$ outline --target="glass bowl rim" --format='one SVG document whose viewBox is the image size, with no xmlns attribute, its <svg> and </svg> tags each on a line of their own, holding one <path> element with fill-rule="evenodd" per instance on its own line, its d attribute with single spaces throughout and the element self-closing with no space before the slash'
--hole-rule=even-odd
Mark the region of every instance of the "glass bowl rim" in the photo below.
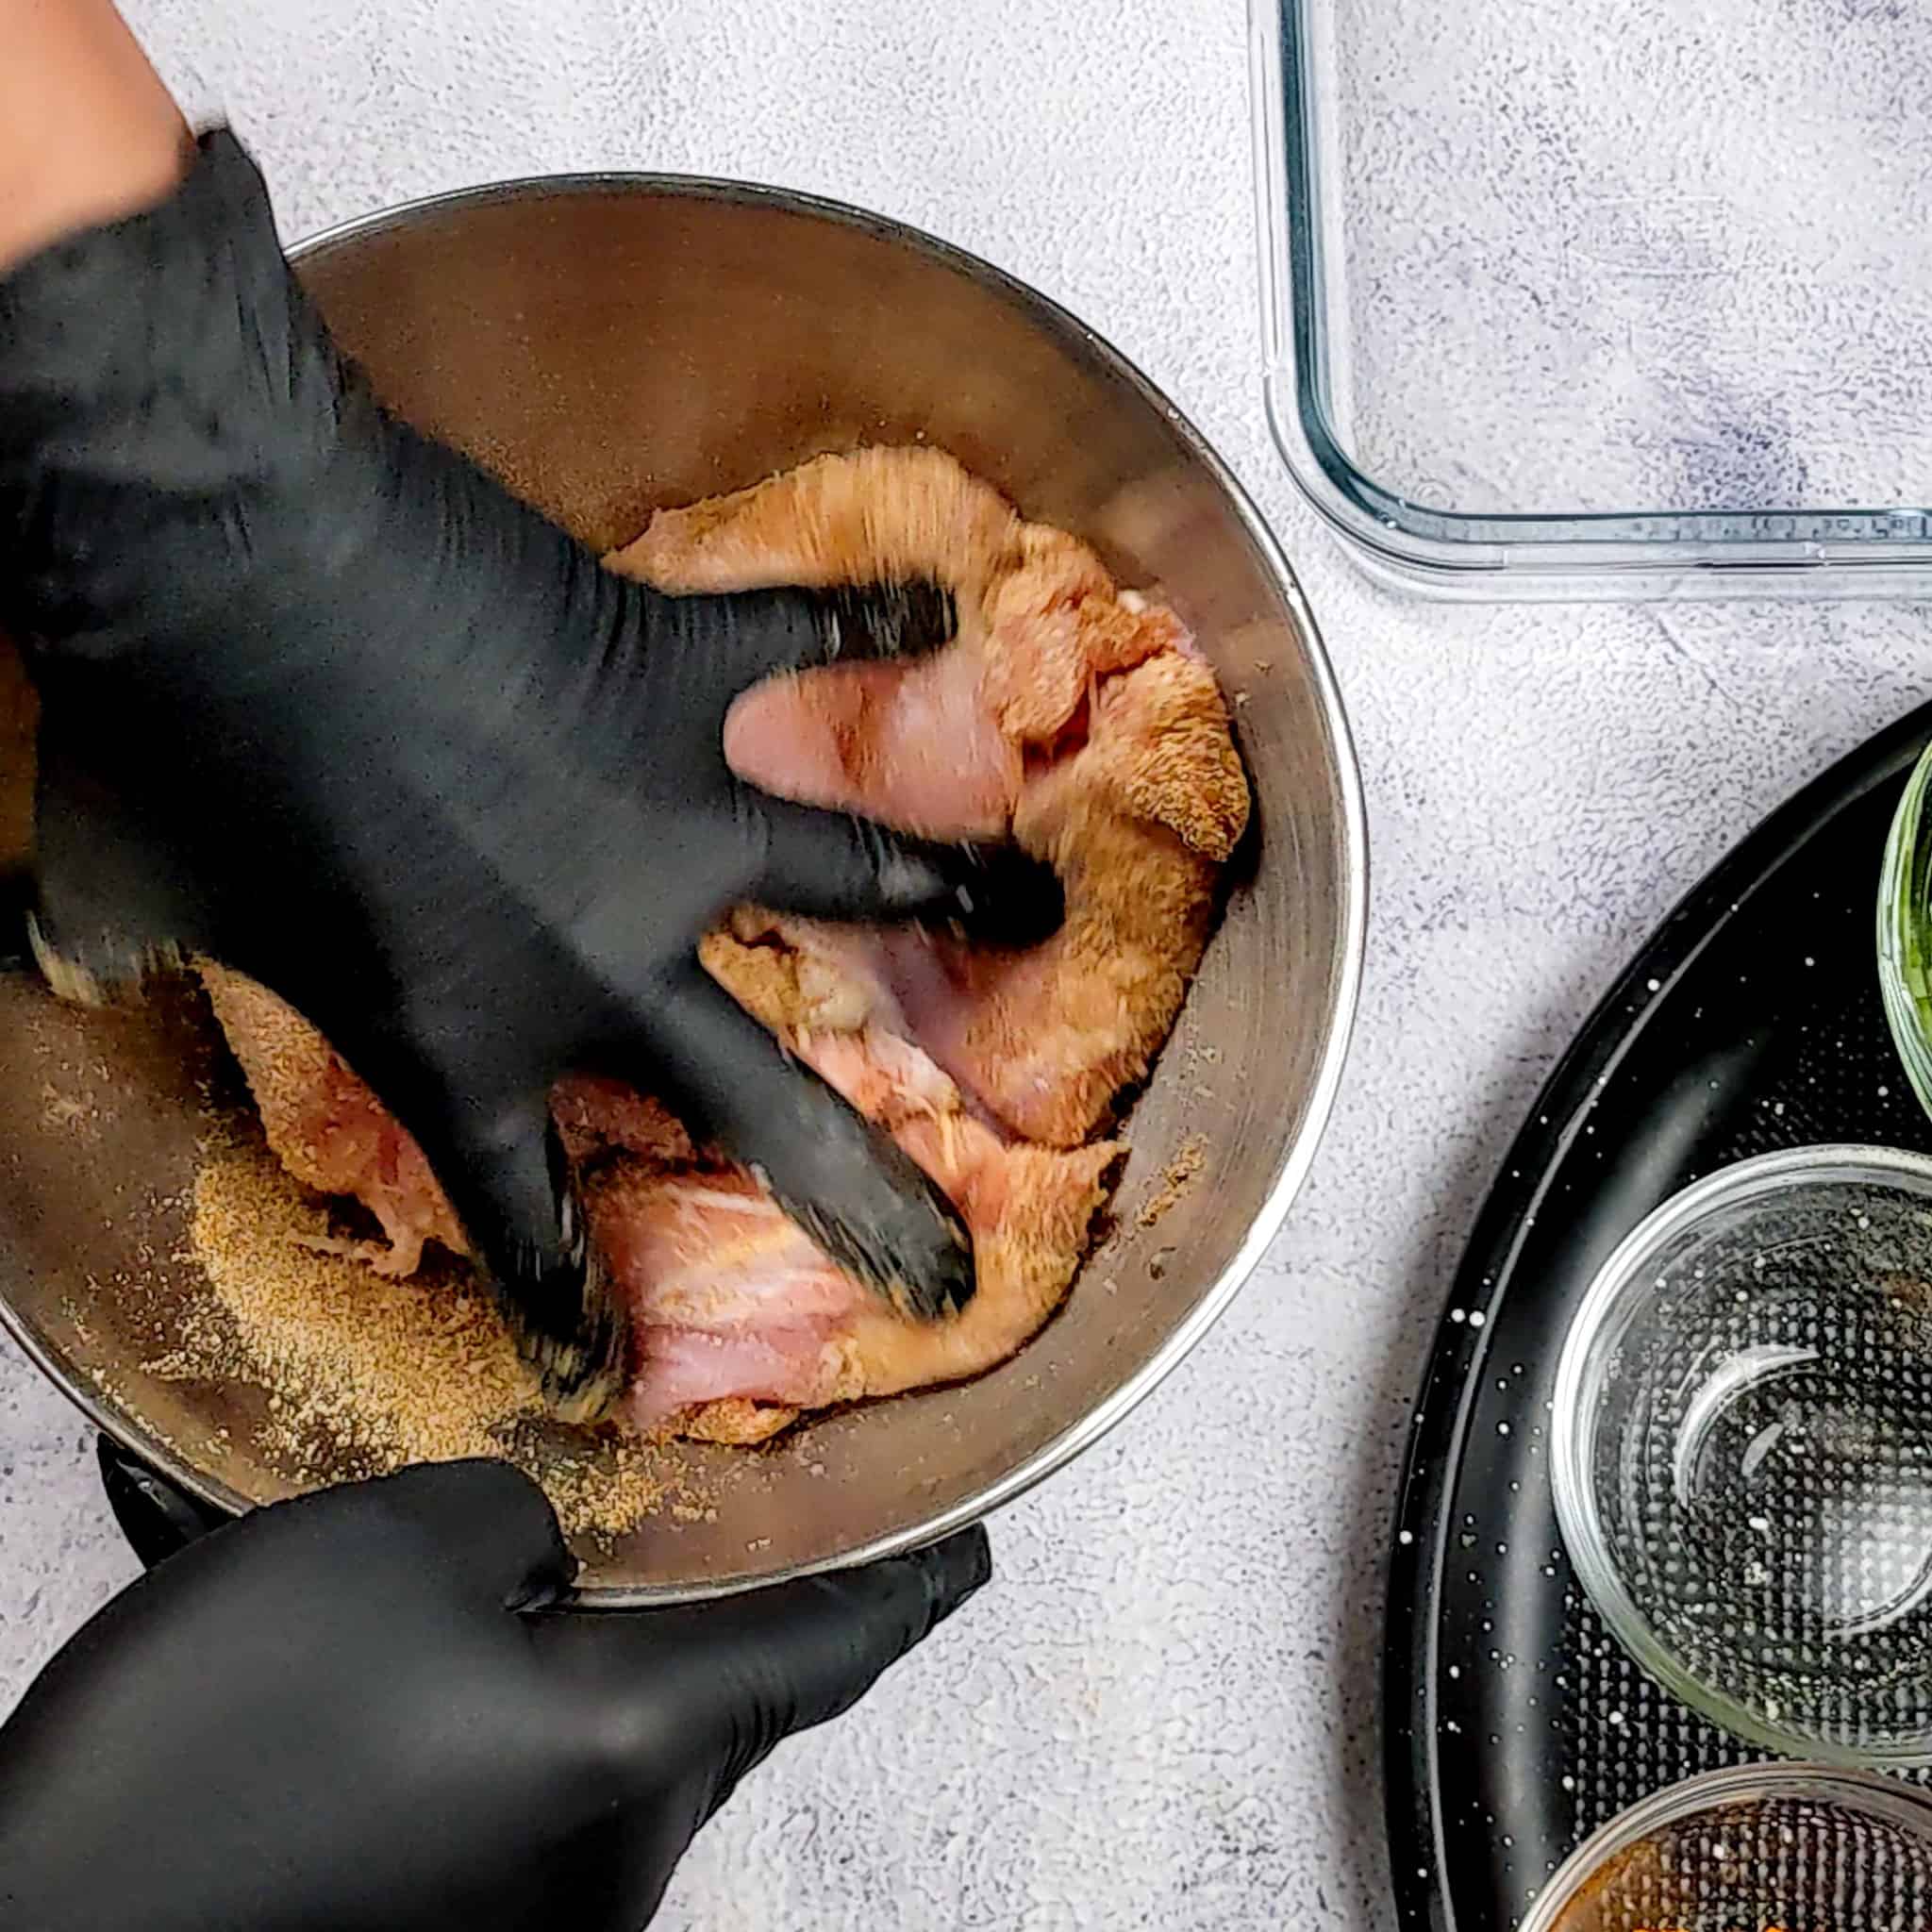
<svg viewBox="0 0 1932 1932">
<path fill-rule="evenodd" d="M 1561 1540 L 1584 1592 L 1626 1654 L 1670 1693 L 1740 1740 L 1840 1770 L 1932 1766 L 1932 1721 L 1914 1735 L 1846 1746 L 1767 1718 L 1690 1670 L 1660 1637 L 1627 1589 L 1608 1550 L 1592 1481 L 1591 1428 L 1603 1361 L 1648 1300 L 1655 1284 L 1647 1270 L 1659 1247 L 1720 1208 L 1772 1198 L 1797 1184 L 1896 1183 L 1932 1197 L 1932 1157 L 1869 1143 L 1817 1143 L 1750 1157 L 1694 1181 L 1652 1210 L 1620 1241 L 1593 1277 L 1570 1324 L 1560 1355 L 1552 1396 L 1551 1478 Z"/>
</svg>

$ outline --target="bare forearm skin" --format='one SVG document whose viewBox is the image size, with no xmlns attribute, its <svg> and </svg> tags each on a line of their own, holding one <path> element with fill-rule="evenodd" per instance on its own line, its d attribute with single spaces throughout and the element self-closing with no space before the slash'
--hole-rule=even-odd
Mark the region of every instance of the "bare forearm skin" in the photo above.
<svg viewBox="0 0 1932 1932">
<path fill-rule="evenodd" d="M 169 92 L 109 0 L 0 0 L 0 273 L 69 233 L 134 212 L 163 198 L 177 184 L 193 152 L 189 130 Z"/>
</svg>

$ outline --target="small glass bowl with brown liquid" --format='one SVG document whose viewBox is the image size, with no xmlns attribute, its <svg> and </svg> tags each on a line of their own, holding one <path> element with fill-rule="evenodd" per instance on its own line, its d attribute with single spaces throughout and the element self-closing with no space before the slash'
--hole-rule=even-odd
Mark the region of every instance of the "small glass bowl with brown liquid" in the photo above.
<svg viewBox="0 0 1932 1932">
<path fill-rule="evenodd" d="M 1932 1794 L 1884 1776 L 1797 1762 L 1730 1768 L 1693 1777 L 1639 1803 L 1594 1835 L 1557 1872 L 1524 1917 L 1519 1932 L 1924 1932 L 1932 1924 Z"/>
</svg>

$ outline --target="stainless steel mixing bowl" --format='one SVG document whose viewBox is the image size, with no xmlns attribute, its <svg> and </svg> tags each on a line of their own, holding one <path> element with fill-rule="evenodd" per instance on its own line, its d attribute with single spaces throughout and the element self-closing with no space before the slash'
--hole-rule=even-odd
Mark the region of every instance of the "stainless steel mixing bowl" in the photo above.
<svg viewBox="0 0 1932 1932">
<path fill-rule="evenodd" d="M 763 1453 L 689 1447 L 709 1520 L 655 1516 L 610 1550 L 586 1549 L 586 1587 L 612 1601 L 698 1596 L 920 1543 L 1007 1502 L 1102 1436 L 1174 1366 L 1225 1307 L 1283 1220 L 1331 1105 L 1357 996 L 1365 909 L 1365 841 L 1357 772 L 1332 675 L 1288 563 L 1224 464 L 1141 375 L 1066 313 L 988 265 L 886 221 L 795 196 L 695 180 L 638 176 L 534 180 L 442 197 L 348 225 L 296 250 L 300 270 L 340 336 L 400 412 L 470 450 L 598 549 L 634 535 L 654 508 L 734 488 L 827 450 L 922 440 L 948 448 L 1025 510 L 1091 540 L 1123 581 L 1166 597 L 1195 628 L 1231 694 L 1257 802 L 1257 838 L 1178 1027 L 1135 1112 L 1116 1216 L 1059 1317 L 1014 1361 L 973 1383 L 826 1416 Z M 201 1496 L 231 1508 L 287 1493 L 289 1484 L 257 1451 L 259 1391 L 149 1374 L 153 1319 L 196 1285 L 181 1248 L 181 1197 L 196 1165 L 195 1078 L 212 1048 L 164 1006 L 127 1014 L 76 1014 L 19 974 L 0 980 L 0 1084 L 8 1122 L 0 1157 L 0 1315 L 41 1365 L 103 1427 Z M 1191 1141 L 1202 1149 L 1201 1173 L 1158 1219 L 1141 1213 Z"/>
</svg>

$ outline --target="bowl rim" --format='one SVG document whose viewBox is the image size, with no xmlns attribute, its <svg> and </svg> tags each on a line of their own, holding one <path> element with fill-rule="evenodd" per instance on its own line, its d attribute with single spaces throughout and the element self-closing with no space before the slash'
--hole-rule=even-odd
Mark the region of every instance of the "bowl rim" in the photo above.
<svg viewBox="0 0 1932 1932">
<path fill-rule="evenodd" d="M 1591 1834 L 1561 1864 L 1540 1890 L 1521 1922 L 1517 1932 L 1557 1932 L 1561 1916 L 1607 1859 L 1657 1830 L 1720 1806 L 1778 1796 L 1815 1795 L 1920 1831 L 1932 1846 L 1932 1794 L 1879 1773 L 1811 1759 L 1730 1766 L 1695 1774 L 1637 1801 Z"/>
<path fill-rule="evenodd" d="M 1194 425 L 1132 360 L 1059 304 L 983 258 L 906 223 L 825 197 L 726 177 L 647 172 L 599 171 L 516 176 L 416 197 L 341 221 L 286 246 L 292 266 L 365 237 L 396 232 L 463 208 L 515 200 L 645 194 L 769 208 L 845 227 L 891 242 L 1003 295 L 1061 340 L 1074 342 L 1162 417 L 1176 441 L 1215 484 L 1250 543 L 1261 570 L 1295 620 L 1314 702 L 1330 742 L 1341 861 L 1337 927 L 1324 1040 L 1300 1124 L 1238 1249 L 1176 1328 L 1118 1389 L 999 1477 L 945 1509 L 850 1549 L 757 1577 L 586 1589 L 575 1594 L 585 1607 L 619 1609 L 708 1600 L 900 1555 L 934 1543 L 1012 1503 L 1104 1437 L 1165 1380 L 1225 1311 L 1280 1229 L 1305 1179 L 1332 1112 L 1353 1035 L 1363 972 L 1370 874 L 1366 812 L 1358 760 L 1341 692 L 1320 629 L 1280 541 L 1234 473 Z M 191 1494 L 233 1515 L 256 1506 L 227 1485 L 193 1470 L 172 1447 L 133 1427 L 65 1370 L 0 1293 L 0 1323 L 37 1366 L 94 1425 Z"/>
<path fill-rule="evenodd" d="M 1588 1598 L 1628 1656 L 1665 1690 L 1739 1740 L 1842 1771 L 1932 1766 L 1932 1724 L 1915 1737 L 1852 1747 L 1781 1724 L 1734 1699 L 1681 1662 L 1632 1597 L 1609 1552 L 1591 1474 L 1593 1364 L 1625 1329 L 1654 1287 L 1647 1271 L 1657 1248 L 1718 1208 L 1775 1195 L 1795 1182 L 1901 1181 L 1932 1194 L 1932 1158 L 1874 1143 L 1815 1143 L 1764 1153 L 1725 1166 L 1682 1189 L 1650 1212 L 1621 1241 L 1596 1273 L 1566 1332 L 1553 1389 L 1551 1481 L 1562 1543 Z"/>
</svg>

